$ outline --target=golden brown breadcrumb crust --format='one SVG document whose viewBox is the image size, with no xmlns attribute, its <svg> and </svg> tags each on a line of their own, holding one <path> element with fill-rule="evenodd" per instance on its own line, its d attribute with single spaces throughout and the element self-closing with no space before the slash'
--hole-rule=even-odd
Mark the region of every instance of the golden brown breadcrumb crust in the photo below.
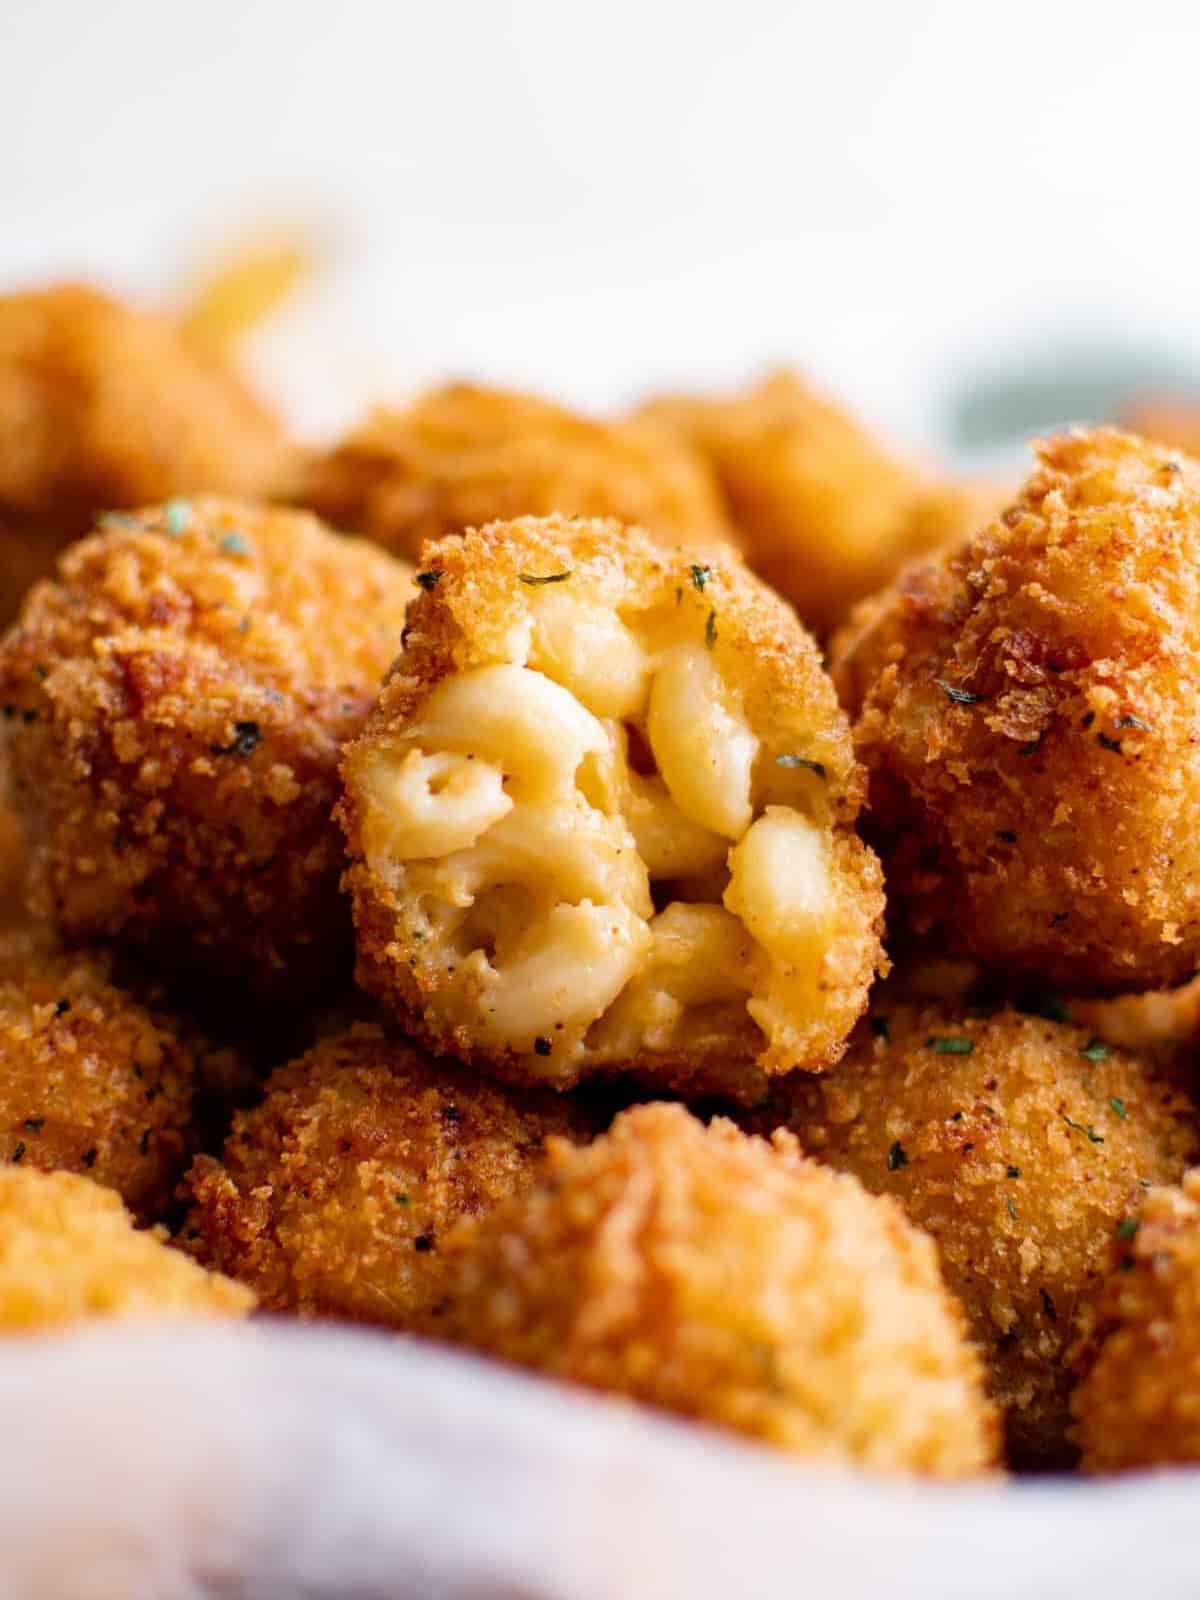
<svg viewBox="0 0 1200 1600">
<path fill-rule="evenodd" d="M 786 1079 L 749 1121 L 759 1132 L 783 1121 L 813 1157 L 857 1176 L 871 1192 L 890 1195 L 937 1241 L 948 1287 L 959 1296 L 989 1366 L 992 1392 L 1004 1415 L 1014 1465 L 1064 1466 L 1072 1457 L 1066 1438 L 1069 1377 L 1064 1361 L 1087 1299 L 1101 1284 L 1114 1232 L 1138 1212 L 1146 1184 L 1175 1181 L 1200 1149 L 1193 1104 L 1136 1058 L 1104 1045 L 1083 1029 L 1006 1011 L 985 1017 L 939 1006 L 881 1008 L 878 1000 L 839 1067 L 820 1079 Z"/>
<path fill-rule="evenodd" d="M 252 1287 L 264 1309 L 407 1328 L 422 1319 L 444 1290 L 443 1235 L 459 1219 L 479 1214 L 530 1183 L 547 1133 L 582 1139 L 588 1131 L 585 1116 L 560 1096 L 503 1090 L 452 1064 L 434 1063 L 375 1026 L 362 1024 L 322 1041 L 303 1057 L 271 1075 L 261 1104 L 236 1116 L 221 1161 L 198 1157 L 186 1182 L 192 1205 L 180 1239 L 201 1261 Z"/>
<path fill-rule="evenodd" d="M 0 974 L 0 1161 L 46 1170 L 64 1170 L 82 1174 L 118 1192 L 139 1220 L 153 1220 L 165 1212 L 190 1148 L 194 1063 L 193 1048 L 182 1026 L 161 1011 L 149 1009 L 110 981 L 110 963 L 103 954 L 53 952 L 15 961 Z"/>
<path fill-rule="evenodd" d="M 641 525 L 665 542 L 717 543 L 731 536 L 720 495 L 708 464 L 672 431 L 643 420 L 610 423 L 583 417 L 540 397 L 457 382 L 425 393 L 405 410 L 379 408 L 329 453 L 314 459 L 293 497 L 335 525 L 371 537 L 392 550 L 415 559 L 423 542 L 496 521 L 531 515 L 610 517 Z"/>
<path fill-rule="evenodd" d="M 1073 1357 L 1083 1376 L 1071 1400 L 1084 1470 L 1095 1473 L 1200 1462 L 1200 1169 L 1186 1173 L 1180 1187 L 1158 1187 L 1146 1194 L 1136 1230 L 1131 1222 L 1113 1244 L 1111 1274 L 1088 1319 Z"/>
<path fill-rule="evenodd" d="M 865 427 L 795 374 L 781 369 L 743 392 L 724 399 L 668 395 L 650 403 L 640 415 L 674 428 L 698 447 L 714 467 L 750 566 L 794 603 L 803 621 L 822 639 L 843 620 L 854 601 L 888 583 L 905 560 L 967 535 L 989 517 L 1000 501 L 994 485 L 943 481 L 894 458 Z"/>
<path fill-rule="evenodd" d="M 44 1173 L 23 1167 L 0 1168 L 0 1335 L 39 1334 L 95 1319 L 140 1320 L 243 1316 L 253 1309 L 253 1296 L 247 1289 L 201 1267 L 167 1244 L 161 1230 L 137 1231 L 118 1195 L 94 1182 L 66 1172 Z"/>
<path fill-rule="evenodd" d="M 870 772 L 872 833 L 885 857 L 892 920 L 995 966 L 1077 994 L 1167 988 L 1192 976 L 1200 956 L 1200 834 L 1192 823 L 1200 788 L 1200 467 L 1166 450 L 1109 429 L 1065 433 L 1036 446 L 1040 464 L 1014 505 L 958 550 L 907 572 L 893 592 L 869 602 L 834 642 L 831 665 L 844 702 L 857 717 L 856 745 Z"/>
<path fill-rule="evenodd" d="M 176 493 L 205 492 L 252 496 L 268 493 L 289 474 L 289 450 L 282 428 L 219 352 L 184 332 L 166 317 L 128 306 L 84 284 L 63 285 L 0 297 L 0 621 L 11 619 L 31 582 L 49 573 L 61 547 L 87 530 L 98 510 L 148 505 Z"/>
<path fill-rule="evenodd" d="M 781 1133 L 772 1146 L 719 1120 L 706 1129 L 682 1107 L 659 1104 L 624 1112 L 607 1135 L 582 1151 L 553 1140 L 545 1176 L 536 1187 L 455 1233 L 448 1247 L 458 1262 L 444 1325 L 452 1336 L 499 1358 L 735 1429 L 799 1455 L 870 1468 L 957 1477 L 984 1471 L 995 1459 L 997 1424 L 983 1391 L 981 1366 L 963 1331 L 961 1313 L 941 1284 L 933 1244 L 905 1222 L 898 1207 L 866 1194 L 856 1181 L 803 1159 L 794 1140 Z"/>
<path fill-rule="evenodd" d="M 878 863 L 853 830 L 863 791 L 845 720 L 812 641 L 783 602 L 749 574 L 733 554 L 697 564 L 695 551 L 658 549 L 639 529 L 581 519 L 522 518 L 428 545 L 422 553 L 421 592 L 410 608 L 403 651 L 394 665 L 362 736 L 347 747 L 343 764 L 345 793 L 339 809 L 352 862 L 346 877 L 354 902 L 358 981 L 434 1052 L 454 1055 L 515 1082 L 547 1080 L 566 1088 L 593 1067 L 548 1060 L 549 1052 L 506 1051 L 481 1040 L 469 1017 L 446 1022 L 433 1004 L 448 980 L 441 949 L 414 922 L 406 891 L 370 868 L 365 843 L 367 774 L 379 751 L 399 746 L 438 684 L 455 673 L 522 658 L 547 574 L 559 595 L 573 594 L 634 628 L 661 619 L 690 629 L 741 697 L 747 722 L 763 744 L 757 763 L 775 785 L 783 772 L 830 835 L 831 881 L 830 929 L 812 1011 L 784 1046 L 765 1045 L 761 1032 L 743 1019 L 734 1034 L 723 1027 L 682 1047 L 655 1048 L 633 1038 L 620 1066 L 652 1081 L 754 1098 L 763 1092 L 764 1073 L 821 1068 L 839 1057 L 877 970 L 887 969 L 880 942 L 883 899 Z M 560 589 L 553 574 L 570 574 Z"/>
<path fill-rule="evenodd" d="M 410 570 L 367 543 L 343 539 L 307 515 L 207 497 L 104 519 L 98 532 L 65 553 L 56 580 L 37 585 L 0 648 L 0 694 L 16 807 L 33 843 L 32 894 L 37 910 L 73 939 L 123 939 L 166 967 L 214 972 L 261 989 L 319 979 L 340 966 L 350 923 L 337 890 L 343 851 L 331 819 L 341 744 L 360 729 L 399 638 L 411 589 Z"/>
</svg>

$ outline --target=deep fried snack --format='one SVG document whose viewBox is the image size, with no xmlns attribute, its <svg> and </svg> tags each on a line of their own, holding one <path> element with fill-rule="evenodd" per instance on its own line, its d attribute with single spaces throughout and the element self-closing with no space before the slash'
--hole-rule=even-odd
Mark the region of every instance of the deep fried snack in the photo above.
<svg viewBox="0 0 1200 1600">
<path fill-rule="evenodd" d="M 1200 456 L 1200 402 L 1194 394 L 1163 392 L 1152 392 L 1136 397 L 1124 411 L 1120 424 L 1130 432 L 1169 447 Z"/>
<path fill-rule="evenodd" d="M 103 954 L 51 952 L 16 959 L 0 973 L 0 1162 L 84 1174 L 118 1193 L 140 1221 L 163 1215 L 189 1152 L 191 1111 L 195 1065 L 192 1045 L 183 1027 L 161 1011 L 148 1008 L 111 981 L 109 960 Z"/>
<path fill-rule="evenodd" d="M 0 693 L 17 805 L 33 845 L 31 894 L 37 909 L 73 940 L 122 938 L 171 970 L 199 968 L 260 988 L 315 981 L 339 967 L 350 925 L 337 888 L 343 853 L 331 816 L 341 743 L 359 730 L 399 638 L 412 585 L 409 570 L 369 544 L 336 536 L 307 515 L 212 498 L 113 518 L 62 557 L 58 579 L 35 587 L 0 649 Z"/>
<path fill-rule="evenodd" d="M 62 546 L 86 532 L 98 510 L 151 504 L 172 494 L 204 491 L 252 496 L 266 493 L 290 474 L 290 453 L 281 426 L 216 350 L 161 316 L 125 305 L 85 285 L 68 284 L 0 297 L 0 621 L 11 619 L 31 582 L 49 573 Z"/>
<path fill-rule="evenodd" d="M 891 1195 L 938 1244 L 948 1287 L 961 1298 L 990 1370 L 992 1393 L 1004 1412 L 1012 1460 L 1019 1465 L 1065 1465 L 1072 1455 L 1066 1441 L 1069 1374 L 1064 1361 L 1086 1299 L 1101 1283 L 1113 1234 L 1138 1212 L 1145 1184 L 1175 1181 L 1199 1150 L 1193 1105 L 1140 1061 L 1095 1039 L 1082 1029 L 1005 1011 L 983 1017 L 938 1007 L 873 1008 L 870 1023 L 860 1030 L 840 1066 L 822 1079 L 796 1078 L 777 1086 L 770 1102 L 749 1118 L 755 1130 L 786 1124 L 812 1156 L 858 1177 L 871 1192 Z"/>
<path fill-rule="evenodd" d="M 642 532 L 608 523 L 553 518 L 500 524 L 428 547 L 403 651 L 364 733 L 345 753 L 342 816 L 349 842 L 359 981 L 431 1047 L 511 1079 L 569 1086 L 589 1073 L 634 1070 L 658 1082 L 761 1094 L 764 1073 L 823 1068 L 839 1056 L 879 964 L 882 896 L 878 864 L 853 831 L 861 789 L 845 722 L 813 645 L 788 608 L 731 559 L 701 563 L 693 553 L 659 551 Z"/>
<path fill-rule="evenodd" d="M 680 1106 L 658 1104 L 623 1112 L 607 1135 L 582 1151 L 551 1140 L 546 1175 L 536 1187 L 453 1234 L 447 1252 L 456 1259 L 444 1327 L 450 1336 L 506 1360 L 732 1428 L 797 1454 L 872 1468 L 956 1477 L 982 1471 L 994 1461 L 997 1425 L 983 1392 L 981 1364 L 964 1336 L 961 1312 L 942 1286 L 932 1243 L 905 1222 L 898 1207 L 868 1195 L 856 1181 L 803 1159 L 794 1140 L 782 1133 L 772 1146 L 718 1120 L 707 1129 Z"/>
<path fill-rule="evenodd" d="M 995 487 L 941 480 L 894 457 L 855 419 L 788 370 L 773 373 L 751 389 L 724 400 L 671 395 L 650 403 L 640 415 L 675 428 L 712 462 L 751 566 L 795 605 L 803 621 L 823 638 L 844 618 L 854 601 L 888 583 L 904 561 L 967 534 L 988 517 L 998 504 Z"/>
<path fill-rule="evenodd" d="M 1156 1187 L 1145 1196 L 1139 1219 L 1122 1230 L 1113 1248 L 1114 1268 L 1085 1325 L 1085 1332 L 1073 1354 L 1082 1376 L 1071 1402 L 1084 1470 L 1098 1472 L 1200 1462 L 1200 1170 L 1185 1175 L 1181 1187 Z"/>
<path fill-rule="evenodd" d="M 1200 960 L 1200 832 L 1193 826 L 1200 785 L 1195 709 L 1200 683 L 1200 467 L 1164 449 L 1105 429 L 1066 433 L 1035 446 L 1041 463 L 1013 506 L 962 547 L 908 572 L 893 591 L 865 606 L 833 643 L 833 671 L 844 702 L 857 717 L 856 746 L 870 770 L 872 834 L 885 858 L 891 911 L 915 931 L 1007 971 L 1078 994 L 1170 987 L 1190 977 Z"/>
<path fill-rule="evenodd" d="M 160 1232 L 136 1230 L 118 1195 L 96 1183 L 67 1172 L 46 1173 L 12 1166 L 0 1169 L 0 1335 L 33 1334 L 94 1319 L 133 1320 L 241 1316 L 253 1309 L 253 1295 L 245 1288 L 203 1268 L 169 1246 Z"/>
<path fill-rule="evenodd" d="M 613 518 L 641 525 L 665 543 L 717 544 L 731 535 L 719 492 L 707 463 L 672 431 L 641 420 L 610 424 L 581 416 L 537 396 L 458 383 L 427 392 L 406 410 L 378 409 L 328 455 L 314 459 L 295 497 L 337 526 L 366 535 L 405 556 L 416 558 L 422 542 L 498 520 L 553 514 Z"/>
<path fill-rule="evenodd" d="M 221 1161 L 198 1157 L 187 1182 L 193 1202 L 181 1239 L 201 1260 L 253 1288 L 263 1308 L 409 1328 L 421 1320 L 440 1298 L 445 1284 L 441 1240 L 453 1222 L 485 1211 L 531 1182 L 546 1133 L 584 1138 L 587 1124 L 569 1101 L 555 1095 L 503 1090 L 451 1065 L 432 1063 L 408 1045 L 390 1040 L 380 1028 L 361 1023 L 340 1035 L 323 1040 L 300 1059 L 273 1073 L 260 1106 L 237 1115 Z"/>
</svg>

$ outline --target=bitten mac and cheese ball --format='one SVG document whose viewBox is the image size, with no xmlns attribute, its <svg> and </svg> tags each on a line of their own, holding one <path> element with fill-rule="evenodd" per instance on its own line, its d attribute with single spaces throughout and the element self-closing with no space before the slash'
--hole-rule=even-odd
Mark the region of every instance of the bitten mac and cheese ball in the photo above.
<svg viewBox="0 0 1200 1600">
<path fill-rule="evenodd" d="M 1167 988 L 1190 977 L 1200 959 L 1200 747 L 1196 709 L 1200 688 L 1200 467 L 1168 450 L 1104 428 L 1063 434 L 1038 445 L 1039 466 L 1011 507 L 958 550 L 907 572 L 893 592 L 867 603 L 834 643 L 833 670 L 845 703 L 857 717 L 855 743 L 871 774 L 871 826 L 886 861 L 891 912 L 914 930 L 1007 972 L 1077 994 Z"/>
<path fill-rule="evenodd" d="M 40 1334 L 94 1320 L 136 1321 L 246 1316 L 253 1308 L 253 1296 L 247 1289 L 201 1267 L 167 1244 L 158 1231 L 138 1231 L 115 1193 L 87 1179 L 64 1172 L 49 1174 L 18 1167 L 0 1168 L 0 1336 Z"/>
<path fill-rule="evenodd" d="M 1158 1187 L 1146 1195 L 1136 1227 L 1131 1223 L 1114 1244 L 1114 1269 L 1093 1309 L 1074 1357 L 1084 1376 L 1071 1400 L 1084 1470 L 1102 1472 L 1200 1462 L 1200 1170 L 1185 1175 L 1181 1188 Z"/>
<path fill-rule="evenodd" d="M 823 1068 L 838 1057 L 879 964 L 882 887 L 878 863 L 852 830 L 861 791 L 846 724 L 812 643 L 788 609 L 733 561 L 709 564 L 687 551 L 661 552 L 639 529 L 554 518 L 499 524 L 427 547 L 402 652 L 363 735 L 346 751 L 341 814 L 349 842 L 360 982 L 430 1046 L 512 1079 L 570 1086 L 589 1073 L 630 1070 L 665 1083 L 759 1094 L 764 1074 Z"/>
<path fill-rule="evenodd" d="M 407 1045 L 390 1040 L 378 1027 L 363 1024 L 319 1043 L 303 1057 L 273 1073 L 260 1106 L 238 1114 L 220 1161 L 198 1157 L 187 1180 L 193 1202 L 181 1240 L 203 1262 L 252 1287 L 264 1309 L 406 1327 L 418 1324 L 444 1291 L 443 1236 L 456 1221 L 482 1213 L 532 1182 L 547 1133 L 582 1139 L 588 1131 L 584 1117 L 562 1096 L 503 1089 L 444 1063 L 433 1064 Z"/>
<path fill-rule="evenodd" d="M 110 981 L 108 962 L 97 954 L 46 952 L 15 961 L 0 974 L 0 1161 L 39 1169 L 74 1171 L 116 1191 L 140 1220 L 154 1220 L 168 1209 L 173 1189 L 189 1153 L 195 1065 L 192 1046 L 172 1019 L 143 1005 Z"/>
<path fill-rule="evenodd" d="M 997 1421 L 983 1393 L 981 1365 L 964 1335 L 961 1313 L 941 1284 L 933 1243 L 907 1224 L 897 1206 L 867 1194 L 857 1181 L 804 1159 L 787 1133 L 770 1145 L 719 1120 L 707 1129 L 680 1106 L 650 1105 L 623 1113 L 607 1135 L 582 1151 L 553 1140 L 544 1177 L 536 1186 L 453 1235 L 450 1297 L 443 1325 L 449 1335 L 496 1357 L 743 1432 L 794 1454 L 871 1469 L 959 1477 L 986 1470 L 995 1460 Z"/>
<path fill-rule="evenodd" d="M 330 453 L 313 461 L 296 498 L 335 525 L 365 535 L 402 554 L 415 558 L 424 540 L 519 516 L 552 514 L 609 517 L 641 525 L 668 543 L 719 543 L 730 535 L 718 488 L 706 462 L 673 432 L 641 420 L 609 423 L 582 417 L 536 396 L 457 383 L 423 394 L 406 410 L 379 409 Z"/>
<path fill-rule="evenodd" d="M 223 355 L 162 316 L 129 307 L 85 285 L 68 284 L 0 297 L 0 621 L 13 617 L 29 584 L 51 571 L 58 550 L 87 531 L 98 511 L 151 504 L 176 493 L 211 492 L 253 496 L 270 492 L 287 475 L 290 452 L 281 425 L 252 394 Z"/>
<path fill-rule="evenodd" d="M 98 532 L 63 555 L 56 580 L 35 586 L 0 649 L 0 692 L 16 809 L 32 841 L 31 892 L 38 909 L 72 939 L 122 939 L 171 970 L 214 972 L 262 990 L 316 982 L 339 968 L 350 924 L 337 884 L 343 862 L 340 835 L 331 818 L 341 743 L 360 729 L 400 637 L 412 573 L 374 546 L 336 536 L 308 515 L 217 499 L 201 499 L 104 519 Z"/>
<path fill-rule="evenodd" d="M 889 582 L 903 561 L 965 535 L 990 515 L 998 500 L 995 488 L 936 479 L 891 456 L 861 424 L 789 371 L 779 371 L 751 389 L 724 400 L 666 396 L 646 406 L 641 415 L 675 428 L 713 464 L 750 565 L 795 605 L 803 621 L 823 638 L 845 617 L 853 602 Z"/>
<path fill-rule="evenodd" d="M 783 1123 L 812 1157 L 854 1174 L 873 1193 L 891 1195 L 937 1243 L 948 1288 L 960 1298 L 990 1371 L 992 1393 L 1004 1414 L 1014 1464 L 1066 1465 L 1072 1457 L 1066 1437 L 1071 1380 L 1065 1359 L 1088 1299 L 1102 1283 L 1112 1239 L 1138 1215 L 1146 1185 L 1176 1181 L 1200 1151 L 1194 1106 L 1141 1061 L 1106 1045 L 1083 1029 L 1009 1012 L 983 1017 L 935 1006 L 881 1008 L 878 1002 L 841 1064 L 826 1076 L 787 1079 L 748 1121 L 761 1132 Z"/>
</svg>

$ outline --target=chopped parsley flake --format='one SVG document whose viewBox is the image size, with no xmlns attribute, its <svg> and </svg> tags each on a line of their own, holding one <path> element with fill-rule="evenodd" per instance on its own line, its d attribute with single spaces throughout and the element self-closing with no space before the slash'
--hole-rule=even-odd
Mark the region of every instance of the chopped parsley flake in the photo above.
<svg viewBox="0 0 1200 1600">
<path fill-rule="evenodd" d="M 943 679 L 939 678 L 934 680 L 937 685 L 952 703 L 963 705 L 978 704 L 984 697 L 956 686 Z"/>
<path fill-rule="evenodd" d="M 718 635 L 715 610 L 710 609 L 705 626 L 705 643 L 707 648 L 711 650 L 715 645 Z"/>
<path fill-rule="evenodd" d="M 827 774 L 825 765 L 820 762 L 791 753 L 784 753 L 775 758 L 775 765 L 787 768 L 804 768 L 810 770 L 820 779 L 825 779 Z"/>
<path fill-rule="evenodd" d="M 211 754 L 231 754 L 246 757 L 261 743 L 262 737 L 260 728 L 257 722 L 250 720 L 234 722 L 234 738 L 228 746 L 210 746 Z"/>
<path fill-rule="evenodd" d="M 711 574 L 711 568 L 705 565 L 692 564 L 690 568 L 691 580 L 697 591 L 703 592 Z"/>
<path fill-rule="evenodd" d="M 528 586 L 542 586 L 566 581 L 572 574 L 570 569 L 553 574 L 539 575 L 523 573 L 519 575 L 520 582 Z"/>
<path fill-rule="evenodd" d="M 1064 1111 L 1061 1115 L 1065 1123 L 1075 1131 L 1084 1132 L 1091 1143 L 1105 1143 L 1104 1137 L 1096 1133 L 1094 1128 L 1090 1123 L 1086 1126 L 1072 1120 Z"/>
<path fill-rule="evenodd" d="M 1115 753 L 1121 753 L 1122 747 L 1120 740 L 1114 739 L 1102 732 L 1096 735 L 1097 741 L 1102 748 Z"/>
<path fill-rule="evenodd" d="M 24 1119 L 23 1126 L 26 1130 L 34 1133 L 40 1132 L 45 1123 L 45 1117 L 33 1117 Z"/>
<path fill-rule="evenodd" d="M 220 541 L 220 549 L 227 554 L 242 556 L 250 554 L 250 546 L 244 535 L 235 531 L 223 536 Z"/>
<path fill-rule="evenodd" d="M 892 1172 L 897 1171 L 908 1165 L 908 1158 L 900 1141 L 896 1140 L 891 1146 L 887 1154 L 887 1171 Z"/>
<path fill-rule="evenodd" d="M 1011 1218 L 1015 1223 L 1018 1219 L 1014 1202 L 1011 1197 L 1006 1197 L 1006 1208 Z"/>
<path fill-rule="evenodd" d="M 187 529 L 191 520 L 191 507 L 189 501 L 182 499 L 173 499 L 164 507 L 164 523 L 168 535 L 174 538 L 180 537 Z"/>
<path fill-rule="evenodd" d="M 418 585 L 428 592 L 434 591 L 443 576 L 443 570 L 437 568 L 419 572 L 415 576 L 415 580 Z"/>
<path fill-rule="evenodd" d="M 970 1055 L 975 1047 L 972 1039 L 960 1036 L 934 1036 L 926 1039 L 926 1047 L 932 1049 L 937 1055 Z"/>
<path fill-rule="evenodd" d="M 1152 725 L 1131 713 L 1116 718 L 1114 725 L 1117 729 L 1132 728 L 1148 732 L 1153 731 Z"/>
<path fill-rule="evenodd" d="M 408 1193 L 397 1193 L 395 1196 L 395 1203 L 402 1206 L 406 1206 L 410 1203 Z"/>
<path fill-rule="evenodd" d="M 26 1145 L 24 1140 L 18 1140 L 11 1158 L 14 1163 L 19 1163 L 26 1152 Z"/>
<path fill-rule="evenodd" d="M 1097 1062 L 1106 1060 L 1111 1053 L 1110 1048 L 1104 1041 L 1093 1037 L 1080 1051 L 1081 1055 L 1090 1061 Z"/>
<path fill-rule="evenodd" d="M 1123 1099 L 1115 1096 L 1109 1098 L 1109 1105 L 1119 1120 L 1127 1120 L 1127 1108 Z"/>
<path fill-rule="evenodd" d="M 1118 1239 L 1125 1241 L 1131 1241 L 1136 1235 L 1140 1226 L 1139 1218 L 1124 1218 L 1117 1223 L 1115 1231 Z"/>
</svg>

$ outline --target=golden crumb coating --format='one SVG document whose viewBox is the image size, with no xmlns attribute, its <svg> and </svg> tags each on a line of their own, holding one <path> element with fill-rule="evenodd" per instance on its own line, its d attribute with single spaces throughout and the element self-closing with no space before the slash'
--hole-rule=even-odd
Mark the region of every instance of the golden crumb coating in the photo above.
<svg viewBox="0 0 1200 1600">
<path fill-rule="evenodd" d="M 614 424 L 586 418 L 534 395 L 456 383 L 424 393 L 407 410 L 379 409 L 328 454 L 314 459 L 295 497 L 335 525 L 372 537 L 388 548 L 415 559 L 423 541 L 527 514 L 608 517 L 641 525 L 665 543 L 719 543 L 730 535 L 718 487 L 707 462 L 673 431 L 639 419 Z"/>
<path fill-rule="evenodd" d="M 707 1129 L 680 1106 L 657 1104 L 622 1113 L 607 1135 L 581 1151 L 552 1140 L 545 1176 L 536 1187 L 454 1234 L 447 1253 L 456 1258 L 443 1328 L 451 1337 L 506 1360 L 750 1434 L 778 1448 L 835 1463 L 956 1478 L 985 1470 L 994 1460 L 998 1427 L 983 1393 L 981 1364 L 964 1336 L 961 1313 L 941 1284 L 933 1245 L 905 1222 L 899 1208 L 867 1194 L 857 1182 L 804 1159 L 788 1134 L 769 1144 L 718 1120 Z"/>
<path fill-rule="evenodd" d="M 712 462 L 750 565 L 795 605 L 803 621 L 822 639 L 843 619 L 854 601 L 888 583 L 905 560 L 967 535 L 993 512 L 1000 500 L 994 485 L 945 482 L 894 457 L 857 421 L 790 371 L 782 370 L 731 398 L 663 397 L 644 408 L 641 416 L 674 427 Z"/>
<path fill-rule="evenodd" d="M 137 1218 L 150 1221 L 164 1213 L 189 1152 L 195 1065 L 193 1044 L 184 1027 L 159 1010 L 149 1009 L 111 981 L 109 961 L 101 954 L 48 951 L 16 959 L 0 973 L 0 1162 L 83 1174 L 118 1192 Z"/>
<path fill-rule="evenodd" d="M 443 1236 L 456 1221 L 482 1213 L 531 1182 L 546 1134 L 585 1137 L 586 1123 L 569 1101 L 554 1095 L 504 1090 L 452 1065 L 434 1063 L 373 1025 L 361 1024 L 327 1039 L 270 1077 L 261 1105 L 237 1115 L 221 1161 L 199 1157 L 187 1181 L 193 1203 L 181 1239 L 201 1260 L 253 1288 L 264 1309 L 410 1328 L 439 1300 L 444 1290 Z"/>
<path fill-rule="evenodd" d="M 223 356 L 164 317 L 127 306 L 83 284 L 67 284 L 0 297 L 0 620 L 10 620 L 31 582 L 49 573 L 60 547 L 86 532 L 98 510 L 147 505 L 177 493 L 210 492 L 252 496 L 267 493 L 288 475 L 289 449 L 280 424 L 250 391 Z"/>
<path fill-rule="evenodd" d="M 1180 1187 L 1158 1187 L 1146 1194 L 1136 1228 L 1132 1220 L 1114 1242 L 1112 1271 L 1085 1324 L 1084 1334 L 1072 1355 L 1082 1378 L 1072 1398 L 1076 1438 L 1081 1448 L 1083 1469 L 1095 1473 L 1200 1462 L 1200 1169 L 1185 1174 Z"/>
<path fill-rule="evenodd" d="M 345 753 L 342 816 L 350 849 L 359 981 L 430 1047 L 509 1078 L 570 1086 L 588 1073 L 630 1071 L 676 1086 L 761 1094 L 764 1073 L 823 1068 L 839 1055 L 882 959 L 880 868 L 853 830 L 862 784 L 845 722 L 814 646 L 789 609 L 735 559 L 660 550 L 639 529 L 552 517 L 499 524 L 426 547 L 403 650 L 364 733 Z"/>
<path fill-rule="evenodd" d="M 1019 1465 L 1062 1465 L 1071 1458 L 1066 1438 L 1069 1377 L 1064 1357 L 1077 1331 L 1082 1307 L 1102 1280 L 1114 1231 L 1138 1212 L 1146 1184 L 1175 1181 L 1199 1150 L 1193 1105 L 1140 1060 L 1106 1045 L 1080 1028 L 1005 1011 L 987 1017 L 938 1006 L 879 1008 L 876 1004 L 838 1069 L 822 1078 L 784 1082 L 749 1124 L 760 1131 L 784 1122 L 812 1156 L 858 1177 L 873 1193 L 890 1195 L 937 1243 L 948 1288 L 959 1296 L 990 1370 L 991 1389 L 1005 1416 L 1011 1456 Z"/>
<path fill-rule="evenodd" d="M 56 580 L 36 586 L 0 647 L 0 695 L 16 805 L 32 843 L 31 894 L 37 910 L 71 939 L 122 939 L 173 970 L 203 969 L 261 989 L 318 980 L 340 966 L 350 926 L 338 889 L 343 850 L 331 818 L 341 744 L 360 729 L 399 639 L 411 586 L 410 570 L 373 546 L 337 536 L 308 515 L 206 497 L 103 519 L 98 532 L 63 555 Z"/>
<path fill-rule="evenodd" d="M 246 1315 L 254 1306 L 253 1295 L 244 1287 L 202 1268 L 166 1243 L 161 1230 L 138 1231 L 116 1193 L 90 1180 L 67 1172 L 44 1173 L 24 1167 L 0 1167 L 0 1334 L 26 1336 L 98 1319 L 133 1320 L 210 1318 Z"/>
<path fill-rule="evenodd" d="M 1190 977 L 1200 959 L 1200 832 L 1192 824 L 1200 793 L 1200 468 L 1174 453 L 1114 431 L 1074 430 L 1036 445 L 1040 464 L 1014 505 L 958 550 L 909 571 L 890 594 L 869 602 L 833 644 L 833 670 L 845 703 L 857 717 L 856 745 L 870 772 L 872 830 L 885 858 L 893 920 L 996 967 L 1079 994 L 1167 988 Z"/>
</svg>

